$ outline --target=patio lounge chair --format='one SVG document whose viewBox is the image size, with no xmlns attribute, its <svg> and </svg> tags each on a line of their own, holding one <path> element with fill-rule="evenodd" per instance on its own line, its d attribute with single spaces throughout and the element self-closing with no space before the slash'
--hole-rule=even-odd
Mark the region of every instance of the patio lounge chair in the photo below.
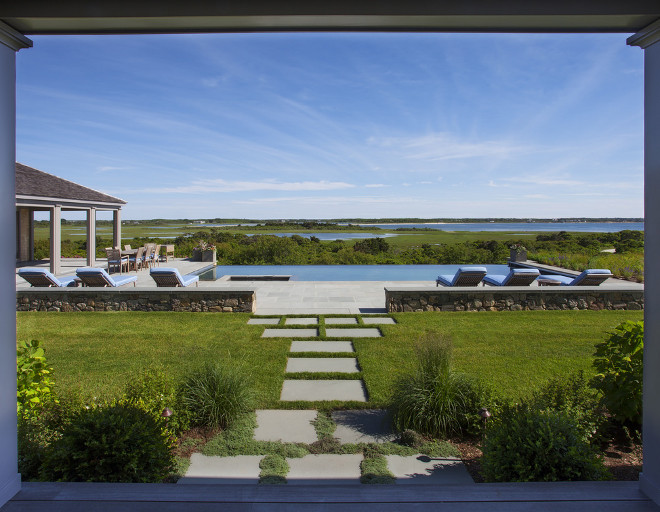
<svg viewBox="0 0 660 512">
<path fill-rule="evenodd" d="M 197 275 L 188 275 L 182 276 L 176 268 L 152 268 L 149 273 L 156 283 L 157 287 L 186 287 L 194 283 L 198 286 L 199 276 Z"/>
<path fill-rule="evenodd" d="M 34 287 L 72 287 L 77 286 L 76 277 L 66 277 L 58 278 L 56 277 L 46 269 L 38 268 L 29 268 L 27 267 L 19 269 L 18 274 L 19 276 L 27 281 Z"/>
<path fill-rule="evenodd" d="M 529 286 L 533 281 L 539 277 L 540 273 L 538 269 L 520 268 L 512 268 L 508 275 L 488 274 L 484 277 L 484 283 L 496 286 Z"/>
<path fill-rule="evenodd" d="M 459 268 L 455 275 L 439 275 L 436 280 L 436 286 L 442 284 L 445 286 L 454 286 L 458 287 L 465 286 L 478 286 L 482 281 L 487 272 L 486 267 L 472 266 L 459 267 Z"/>
<path fill-rule="evenodd" d="M 573 278 L 559 275 L 553 275 L 545 276 L 553 280 L 560 281 L 562 286 L 597 286 L 607 279 L 613 277 L 613 275 L 609 269 L 587 269 L 577 276 Z"/>
<path fill-rule="evenodd" d="M 81 280 L 85 286 L 92 287 L 118 287 L 133 282 L 134 286 L 137 280 L 137 276 L 121 276 L 111 277 L 104 269 L 91 267 L 84 267 L 76 270 L 76 274 Z"/>
</svg>

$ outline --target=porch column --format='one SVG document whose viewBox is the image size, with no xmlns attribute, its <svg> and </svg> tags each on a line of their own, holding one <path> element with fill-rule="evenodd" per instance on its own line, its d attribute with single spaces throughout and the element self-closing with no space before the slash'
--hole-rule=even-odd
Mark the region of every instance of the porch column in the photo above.
<svg viewBox="0 0 660 512">
<path fill-rule="evenodd" d="M 117 209 L 118 210 L 113 210 L 113 247 L 121 247 L 121 210 Z"/>
<path fill-rule="evenodd" d="M 654 23 L 628 39 L 628 44 L 638 46 L 644 49 L 644 86 L 645 90 L 644 107 L 645 131 L 644 139 L 645 219 L 645 323 L 643 402 L 643 441 L 644 457 L 643 472 L 640 476 L 640 486 L 643 492 L 660 505 L 660 403 L 657 398 L 660 393 L 660 374 L 657 370 L 660 366 L 660 270 L 657 265 L 660 258 L 660 206 L 656 196 L 660 186 L 660 19 Z"/>
<path fill-rule="evenodd" d="M 20 490 L 20 476 L 17 471 L 16 379 L 16 308 L 15 283 L 16 229 L 15 183 L 16 73 L 15 53 L 20 49 L 30 47 L 32 42 L 0 21 L 0 455 L 0 507 Z"/>
<path fill-rule="evenodd" d="M 61 205 L 55 205 L 50 208 L 50 272 L 55 275 L 59 275 L 61 271 Z"/>
<path fill-rule="evenodd" d="M 96 208 L 90 208 L 87 212 L 87 265 L 90 267 L 94 267 L 96 262 L 95 256 L 96 252 Z"/>
<path fill-rule="evenodd" d="M 33 260 L 34 249 L 33 244 L 33 212 L 32 208 L 22 207 L 17 208 L 17 245 L 17 261 L 24 262 Z"/>
</svg>

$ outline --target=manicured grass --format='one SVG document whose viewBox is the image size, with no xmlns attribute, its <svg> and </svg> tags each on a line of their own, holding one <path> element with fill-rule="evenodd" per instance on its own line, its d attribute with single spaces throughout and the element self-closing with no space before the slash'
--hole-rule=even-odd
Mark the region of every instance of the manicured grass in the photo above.
<svg viewBox="0 0 660 512">
<path fill-rule="evenodd" d="M 279 397 L 291 339 L 261 338 L 264 326 L 247 325 L 248 314 L 131 312 L 119 313 L 17 313 L 18 339 L 41 339 L 48 360 L 55 370 L 55 380 L 59 389 L 80 387 L 86 396 L 111 396 L 119 393 L 128 379 L 148 364 L 159 363 L 178 380 L 208 362 L 222 362 L 242 368 L 254 386 L 257 408 L 308 407 L 305 403 L 279 404 Z M 454 339 L 454 368 L 486 380 L 499 393 L 510 399 L 518 399 L 553 376 L 584 370 L 589 377 L 593 372 L 591 364 L 594 345 L 602 340 L 607 332 L 624 320 L 642 320 L 643 312 L 623 311 L 531 311 L 527 312 L 449 313 L 405 313 L 393 315 L 399 324 L 379 326 L 385 337 L 353 340 L 369 396 L 367 407 L 382 407 L 387 404 L 396 378 L 413 368 L 415 343 L 428 332 L 444 332 Z"/>
<path fill-rule="evenodd" d="M 582 370 L 589 376 L 595 374 L 591 364 L 595 344 L 603 340 L 606 332 L 625 320 L 642 320 L 643 312 L 625 311 L 522 311 L 518 312 L 460 313 L 456 312 L 438 313 L 406 313 L 393 315 L 399 324 L 380 326 L 385 338 L 354 341 L 371 400 L 374 405 L 380 406 L 386 403 L 391 392 L 392 382 L 399 376 L 411 370 L 414 365 L 414 345 L 428 332 L 442 332 L 448 334 L 454 341 L 454 367 L 458 370 L 482 379 L 493 386 L 495 391 L 511 399 L 520 398 L 552 377 Z"/>
</svg>

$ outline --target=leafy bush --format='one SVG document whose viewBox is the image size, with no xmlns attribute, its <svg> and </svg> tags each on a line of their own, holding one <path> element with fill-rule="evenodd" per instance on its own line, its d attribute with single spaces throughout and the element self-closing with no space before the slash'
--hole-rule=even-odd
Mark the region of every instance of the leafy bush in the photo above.
<svg viewBox="0 0 660 512">
<path fill-rule="evenodd" d="M 137 406 L 152 414 L 155 418 L 160 418 L 164 409 L 169 408 L 173 413 L 168 420 L 168 428 L 174 432 L 179 433 L 189 428 L 190 424 L 190 415 L 182 400 L 180 393 L 172 379 L 167 376 L 162 366 L 153 366 L 145 369 L 137 376 L 130 379 L 125 389 L 125 397 L 128 402 Z"/>
<path fill-rule="evenodd" d="M 580 371 L 576 374 L 566 377 L 557 377 L 548 381 L 543 388 L 535 392 L 527 403 L 530 409 L 561 411 L 565 412 L 576 420 L 583 434 L 583 438 L 592 443 L 598 440 L 597 432 L 605 424 L 605 419 L 600 410 L 599 403 L 595 393 L 584 376 L 584 372 Z"/>
<path fill-rule="evenodd" d="M 644 327 L 642 321 L 636 322 L 626 321 L 617 326 L 605 341 L 596 345 L 595 357 L 593 364 L 598 373 L 591 381 L 592 386 L 602 394 L 601 402 L 617 421 L 624 422 L 629 421 L 641 425 L 642 415 L 642 398 Z"/>
<path fill-rule="evenodd" d="M 52 443 L 41 470 L 40 476 L 42 480 L 53 481 L 131 482 L 161 482 L 174 467 L 173 444 L 168 431 L 163 428 L 163 420 L 157 420 L 144 410 L 126 403 L 120 403 L 109 406 L 84 409 L 63 429 L 61 438 Z"/>
<path fill-rule="evenodd" d="M 250 409 L 253 397 L 250 384 L 244 375 L 235 370 L 218 365 L 209 364 L 191 375 L 185 381 L 182 388 L 182 397 L 183 403 L 190 412 L 192 420 L 194 425 L 214 428 L 226 428 L 239 416 Z"/>
<path fill-rule="evenodd" d="M 31 410 L 38 408 L 48 402 L 57 401 L 52 390 L 53 383 L 50 378 L 53 369 L 47 365 L 44 350 L 40 345 L 40 340 L 18 341 L 17 346 L 17 410 L 19 414 L 30 414 Z"/>
<path fill-rule="evenodd" d="M 434 436 L 444 436 L 461 435 L 467 433 L 478 433 L 480 426 L 480 418 L 478 412 L 481 407 L 489 406 L 492 399 L 490 394 L 482 384 L 462 374 L 455 372 L 451 369 L 451 342 L 447 339 L 436 335 L 428 337 L 417 347 L 417 367 L 413 374 L 401 378 L 396 384 L 391 406 L 394 427 L 400 431 L 411 429 L 422 434 Z"/>
<path fill-rule="evenodd" d="M 489 423 L 483 446 L 482 468 L 486 481 L 495 482 L 508 482 L 586 480 L 600 480 L 605 478 L 606 472 L 601 460 L 594 449 L 584 438 L 583 430 L 576 418 L 567 411 L 539 410 L 523 405 L 507 406 Z"/>
</svg>

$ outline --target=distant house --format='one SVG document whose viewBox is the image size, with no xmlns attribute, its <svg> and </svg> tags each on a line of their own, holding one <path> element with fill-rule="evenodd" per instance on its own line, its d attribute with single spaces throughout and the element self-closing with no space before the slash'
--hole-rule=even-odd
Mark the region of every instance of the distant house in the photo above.
<svg viewBox="0 0 660 512">
<path fill-rule="evenodd" d="M 87 264 L 91 266 L 95 265 L 96 239 L 96 211 L 113 211 L 113 246 L 119 246 L 121 239 L 121 207 L 127 203 L 117 198 L 19 163 L 15 164 L 15 180 L 17 251 L 16 256 L 17 262 L 25 262 L 34 260 L 34 211 L 50 211 L 50 271 L 56 275 L 60 273 L 61 259 L 61 211 L 87 211 Z"/>
</svg>

